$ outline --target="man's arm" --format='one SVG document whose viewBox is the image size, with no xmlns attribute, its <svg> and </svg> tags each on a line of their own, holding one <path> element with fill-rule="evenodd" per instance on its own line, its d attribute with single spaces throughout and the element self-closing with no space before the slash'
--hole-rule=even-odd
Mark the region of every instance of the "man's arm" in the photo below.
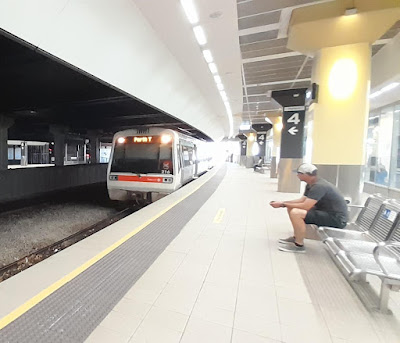
<svg viewBox="0 0 400 343">
<path fill-rule="evenodd" d="M 272 207 L 276 208 L 283 207 L 287 207 L 283 204 L 300 204 L 304 203 L 304 201 L 308 198 L 304 196 L 301 197 L 301 198 L 288 201 L 281 202 L 277 201 L 271 201 L 270 204 Z"/>
<path fill-rule="evenodd" d="M 283 202 L 281 207 L 286 207 L 290 209 L 294 208 L 303 209 L 307 211 L 314 207 L 317 202 L 317 200 L 312 199 L 305 197 L 304 196 L 305 200 L 304 201 L 299 203 L 293 202 L 287 202 L 285 201 Z"/>
</svg>

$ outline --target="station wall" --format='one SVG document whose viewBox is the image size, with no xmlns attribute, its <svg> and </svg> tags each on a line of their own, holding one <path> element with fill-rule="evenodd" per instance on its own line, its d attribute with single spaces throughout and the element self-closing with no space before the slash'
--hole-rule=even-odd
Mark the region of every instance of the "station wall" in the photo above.
<svg viewBox="0 0 400 343">
<path fill-rule="evenodd" d="M 106 182 L 107 172 L 107 164 L 85 164 L 83 165 L 75 165 L 55 167 L 29 168 L 24 168 L 12 170 L 4 170 L 0 171 L 0 202 L 19 200 L 54 191 L 102 182 Z"/>
</svg>

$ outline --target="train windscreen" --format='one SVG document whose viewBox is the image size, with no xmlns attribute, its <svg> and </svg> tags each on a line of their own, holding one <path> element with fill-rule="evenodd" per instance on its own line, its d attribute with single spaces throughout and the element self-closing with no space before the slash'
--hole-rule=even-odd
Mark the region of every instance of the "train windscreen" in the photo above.
<svg viewBox="0 0 400 343">
<path fill-rule="evenodd" d="M 129 137 L 125 137 L 120 141 L 117 140 L 115 144 L 113 158 L 111 168 L 111 172 L 125 172 L 139 174 L 157 173 L 166 174 L 173 174 L 172 153 L 172 142 L 164 143 L 161 142 L 161 136 L 131 136 Z"/>
</svg>

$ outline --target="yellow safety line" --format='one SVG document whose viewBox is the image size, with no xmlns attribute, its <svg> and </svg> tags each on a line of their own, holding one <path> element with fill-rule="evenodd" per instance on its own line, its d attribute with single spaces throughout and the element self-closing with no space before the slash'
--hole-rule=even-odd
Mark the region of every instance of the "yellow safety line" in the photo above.
<svg viewBox="0 0 400 343">
<path fill-rule="evenodd" d="M 223 219 L 225 212 L 225 208 L 220 208 L 217 213 L 215 217 L 213 222 L 216 223 L 221 223 Z"/>
<path fill-rule="evenodd" d="M 39 293 L 4 317 L 0 321 L 0 330 L 15 320 L 30 309 L 67 283 L 83 272 L 98 261 L 121 245 L 130 238 L 168 211 L 203 186 L 207 180 L 192 191 L 144 223 L 112 245 L 67 275 Z"/>
</svg>

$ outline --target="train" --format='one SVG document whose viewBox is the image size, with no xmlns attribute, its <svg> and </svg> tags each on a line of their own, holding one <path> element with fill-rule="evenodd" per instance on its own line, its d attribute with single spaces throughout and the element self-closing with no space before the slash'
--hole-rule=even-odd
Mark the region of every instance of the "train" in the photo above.
<svg viewBox="0 0 400 343">
<path fill-rule="evenodd" d="M 107 173 L 107 183 L 108 193 L 111 200 L 123 201 L 134 200 L 140 204 L 152 202 L 154 195 L 165 195 L 173 192 L 185 184 L 196 178 L 213 167 L 213 159 L 211 152 L 210 143 L 203 141 L 170 129 L 158 128 L 140 128 L 121 131 L 114 135 Z"/>
</svg>

